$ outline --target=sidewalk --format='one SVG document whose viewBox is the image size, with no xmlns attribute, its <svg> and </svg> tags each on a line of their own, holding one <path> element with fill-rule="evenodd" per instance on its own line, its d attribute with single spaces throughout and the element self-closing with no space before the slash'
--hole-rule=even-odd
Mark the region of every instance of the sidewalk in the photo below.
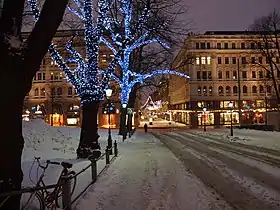
<svg viewBox="0 0 280 210">
<path fill-rule="evenodd" d="M 227 204 L 212 190 L 208 188 L 189 172 L 187 172 L 179 160 L 159 141 L 149 134 L 137 130 L 131 139 L 119 144 L 119 156 L 106 171 L 79 201 L 76 206 L 76 209 L 83 210 L 87 210 L 91 209 L 98 210 L 171 210 L 198 210 L 220 209 L 222 210 L 229 209 Z"/>
</svg>

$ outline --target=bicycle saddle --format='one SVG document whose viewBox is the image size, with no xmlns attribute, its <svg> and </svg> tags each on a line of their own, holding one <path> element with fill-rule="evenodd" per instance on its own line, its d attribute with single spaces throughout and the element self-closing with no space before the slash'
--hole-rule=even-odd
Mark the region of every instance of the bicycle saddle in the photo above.
<svg viewBox="0 0 280 210">
<path fill-rule="evenodd" d="M 71 163 L 65 162 L 61 162 L 61 165 L 65 168 L 69 169 L 72 168 L 73 164 Z"/>
</svg>

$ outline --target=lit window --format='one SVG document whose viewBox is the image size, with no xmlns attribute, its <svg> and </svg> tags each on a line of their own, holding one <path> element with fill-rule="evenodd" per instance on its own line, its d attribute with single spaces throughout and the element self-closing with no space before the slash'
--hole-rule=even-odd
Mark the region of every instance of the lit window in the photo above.
<svg viewBox="0 0 280 210">
<path fill-rule="evenodd" d="M 201 57 L 201 64 L 206 64 L 206 57 Z"/>
<path fill-rule="evenodd" d="M 209 55 L 207 58 L 207 64 L 211 64 L 211 57 Z"/>
<path fill-rule="evenodd" d="M 101 56 L 106 58 L 106 54 L 104 54 Z"/>
<path fill-rule="evenodd" d="M 200 58 L 198 56 L 196 59 L 196 64 L 199 65 L 200 63 Z"/>
</svg>

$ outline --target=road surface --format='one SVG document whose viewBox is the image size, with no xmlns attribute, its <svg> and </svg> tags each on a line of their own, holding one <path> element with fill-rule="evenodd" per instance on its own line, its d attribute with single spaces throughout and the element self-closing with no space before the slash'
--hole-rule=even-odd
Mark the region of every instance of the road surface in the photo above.
<svg viewBox="0 0 280 210">
<path fill-rule="evenodd" d="M 153 131 L 152 134 L 159 139 L 183 162 L 186 169 L 202 180 L 204 184 L 213 189 L 225 199 L 234 209 L 255 210 L 280 210 L 280 152 L 275 150 L 267 149 L 251 145 L 246 145 L 239 143 L 221 139 L 216 139 L 210 136 L 197 134 L 190 131 L 164 132 Z"/>
</svg>

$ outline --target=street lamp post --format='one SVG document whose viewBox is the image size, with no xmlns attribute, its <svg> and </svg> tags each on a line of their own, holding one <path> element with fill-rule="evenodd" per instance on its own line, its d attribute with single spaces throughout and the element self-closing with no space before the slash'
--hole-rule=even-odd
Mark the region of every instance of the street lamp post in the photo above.
<svg viewBox="0 0 280 210">
<path fill-rule="evenodd" d="M 230 126 L 231 124 L 230 129 L 230 136 L 233 136 L 233 103 L 232 100 L 229 104 L 230 109 L 231 107 L 230 113 L 231 111 L 231 123 Z"/>
<path fill-rule="evenodd" d="M 111 129 L 111 125 L 110 112 L 111 114 L 110 105 L 110 98 L 112 94 L 112 89 L 107 89 L 105 90 L 106 94 L 108 107 L 107 105 L 108 110 L 107 108 L 108 114 L 108 122 L 109 126 L 108 131 L 107 149 L 109 150 L 110 155 L 112 155 L 112 144 Z"/>
<path fill-rule="evenodd" d="M 206 113 L 207 109 L 205 106 L 203 109 L 204 123 L 203 121 L 204 125 L 204 132 L 206 132 Z"/>
<path fill-rule="evenodd" d="M 121 121 L 122 125 L 120 125 L 124 127 L 122 127 L 123 129 L 122 133 L 123 137 L 123 142 L 126 138 L 127 134 L 126 131 L 127 133 L 126 128 L 126 120 L 127 108 L 127 104 L 122 104 L 122 112 L 121 114 L 123 118 L 122 119 L 122 123 Z"/>
</svg>

